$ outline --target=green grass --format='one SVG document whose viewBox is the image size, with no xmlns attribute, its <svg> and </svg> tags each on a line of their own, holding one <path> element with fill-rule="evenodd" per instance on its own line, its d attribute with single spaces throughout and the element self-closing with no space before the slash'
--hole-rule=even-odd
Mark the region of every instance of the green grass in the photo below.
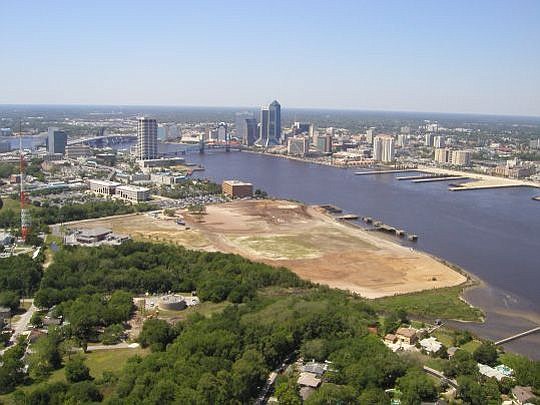
<svg viewBox="0 0 540 405">
<path fill-rule="evenodd" d="M 465 321 L 481 321 L 483 317 L 483 313 L 480 309 L 469 306 L 459 298 L 462 288 L 458 287 L 454 287 L 431 290 L 415 293 L 401 295 L 376 299 L 371 302 L 374 307 L 378 310 L 387 312 L 399 309 L 404 309 L 412 317 L 417 317 L 421 319 L 432 320 L 437 318 L 446 319 L 453 319 Z"/>
<path fill-rule="evenodd" d="M 3 205 L 2 210 L 5 210 L 10 209 L 16 212 L 20 212 L 20 202 L 11 198 L 7 198 L 3 199 Z"/>
<path fill-rule="evenodd" d="M 85 364 L 89 367 L 91 376 L 98 380 L 101 377 L 104 371 L 119 372 L 123 367 L 129 358 L 135 355 L 144 356 L 149 353 L 148 349 L 137 348 L 135 349 L 128 349 L 106 350 L 97 351 L 84 354 L 85 360 Z M 64 367 L 54 371 L 50 375 L 44 382 L 48 383 L 59 382 L 66 382 Z M 8 405 L 13 404 L 13 393 L 0 395 L 0 403 Z M 19 387 L 18 390 L 25 392 L 33 390 L 39 383 Z M 64 357 L 64 364 L 68 360 Z"/>
<path fill-rule="evenodd" d="M 208 302 L 204 302 L 196 306 L 187 308 L 187 309 L 178 311 L 168 310 L 164 310 L 160 309 L 158 318 L 161 319 L 177 321 L 184 320 L 191 314 L 198 313 L 206 317 L 210 316 L 213 314 L 218 313 L 224 310 L 230 303 L 225 301 L 218 303 Z"/>
<path fill-rule="evenodd" d="M 477 340 L 473 340 L 471 341 L 466 343 L 461 346 L 460 348 L 469 352 L 470 353 L 472 353 L 483 343 Z"/>
<path fill-rule="evenodd" d="M 305 240 L 298 236 L 284 235 L 273 235 L 271 236 L 246 236 L 231 238 L 233 242 L 245 248 L 252 250 L 258 254 L 276 259 L 284 258 L 289 260 L 314 258 L 318 257 L 319 253 L 309 241 Z"/>
<path fill-rule="evenodd" d="M 448 348 L 453 346 L 454 339 L 453 338 L 453 334 L 450 332 L 443 329 L 438 329 L 438 330 L 433 333 L 433 334 L 437 339 L 438 340 Z"/>
</svg>

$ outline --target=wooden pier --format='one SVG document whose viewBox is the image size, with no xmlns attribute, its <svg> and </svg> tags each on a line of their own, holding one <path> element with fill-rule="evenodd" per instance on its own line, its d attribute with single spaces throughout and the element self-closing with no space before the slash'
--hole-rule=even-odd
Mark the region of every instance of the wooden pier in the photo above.
<svg viewBox="0 0 540 405">
<path fill-rule="evenodd" d="M 540 326 L 539 326 L 532 329 L 519 333 L 498 341 L 494 342 L 494 345 L 501 345 L 528 335 L 533 334 L 540 331 Z"/>
</svg>

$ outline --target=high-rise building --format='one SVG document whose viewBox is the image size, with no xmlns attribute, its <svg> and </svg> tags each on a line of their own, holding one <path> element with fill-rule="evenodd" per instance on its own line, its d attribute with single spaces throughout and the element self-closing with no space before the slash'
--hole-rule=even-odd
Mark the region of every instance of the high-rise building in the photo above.
<svg viewBox="0 0 540 405">
<path fill-rule="evenodd" d="M 431 147 L 433 146 L 434 142 L 434 134 L 432 133 L 426 133 L 425 136 L 424 142 L 424 146 Z"/>
<path fill-rule="evenodd" d="M 374 160 L 386 163 L 393 162 L 395 155 L 394 142 L 394 138 L 390 136 L 386 135 L 376 136 L 373 140 L 373 156 Z"/>
<path fill-rule="evenodd" d="M 445 146 L 445 138 L 442 136 L 439 135 L 434 137 L 434 141 L 433 146 L 436 148 L 444 148 Z"/>
<path fill-rule="evenodd" d="M 405 147 L 408 143 L 408 135 L 402 133 L 397 135 L 397 146 L 401 147 Z"/>
<path fill-rule="evenodd" d="M 242 142 L 247 145 L 250 146 L 254 145 L 257 139 L 257 130 L 258 128 L 256 119 L 252 117 L 253 118 L 247 118 L 244 120 L 245 124 L 246 134 L 245 138 L 242 138 Z"/>
<path fill-rule="evenodd" d="M 309 151 L 309 139 L 306 137 L 297 136 L 299 137 L 294 137 L 288 138 L 287 143 L 287 150 L 288 154 L 298 156 L 305 156 Z"/>
<path fill-rule="evenodd" d="M 256 143 L 260 146 L 266 146 L 267 144 L 268 136 L 269 114 L 269 109 L 265 107 L 262 107 L 260 112 L 259 129 L 259 138 L 258 138 Z"/>
<path fill-rule="evenodd" d="M 309 133 L 311 125 L 309 123 L 301 122 L 294 122 L 292 127 L 292 131 L 293 135 L 299 135 L 305 133 Z"/>
<path fill-rule="evenodd" d="M 436 150 L 435 148 L 434 160 L 439 163 L 451 163 L 452 155 L 452 150 L 447 148 L 437 148 Z"/>
<path fill-rule="evenodd" d="M 281 107 L 278 101 L 274 100 L 268 107 L 269 113 L 268 130 L 267 145 L 278 144 L 281 142 Z"/>
<path fill-rule="evenodd" d="M 235 132 L 236 138 L 246 144 L 247 134 L 247 123 L 246 119 L 254 118 L 254 113 L 245 111 L 243 112 L 239 112 L 235 114 Z"/>
<path fill-rule="evenodd" d="M 54 127 L 48 127 L 47 150 L 48 154 L 64 154 L 67 143 L 67 133 L 58 129 Z"/>
<path fill-rule="evenodd" d="M 228 139 L 228 135 L 227 124 L 223 122 L 222 122 L 218 124 L 217 131 L 217 138 L 219 142 L 226 142 L 230 139 Z"/>
<path fill-rule="evenodd" d="M 140 160 L 156 159 L 158 155 L 157 127 L 157 123 L 155 119 L 144 117 L 139 117 L 137 124 L 137 159 Z"/>
<path fill-rule="evenodd" d="M 373 144 L 374 130 L 373 128 L 370 128 L 366 130 L 365 139 L 366 137 L 366 142 L 370 143 L 368 144 Z"/>
<path fill-rule="evenodd" d="M 471 166 L 472 152 L 467 150 L 453 150 L 452 153 L 451 163 L 454 165 L 463 166 Z"/>
<path fill-rule="evenodd" d="M 332 136 L 330 135 L 324 134 L 326 135 L 317 135 L 315 138 L 314 143 L 318 151 L 324 153 L 331 153 L 332 151 Z"/>
<path fill-rule="evenodd" d="M 408 135 L 410 134 L 410 127 L 408 126 L 402 126 L 400 129 L 401 134 Z"/>
</svg>

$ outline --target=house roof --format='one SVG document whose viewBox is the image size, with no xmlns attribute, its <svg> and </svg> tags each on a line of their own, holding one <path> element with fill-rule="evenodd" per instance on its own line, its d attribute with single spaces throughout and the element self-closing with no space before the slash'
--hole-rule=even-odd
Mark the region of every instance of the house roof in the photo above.
<svg viewBox="0 0 540 405">
<path fill-rule="evenodd" d="M 516 387 L 512 388 L 512 393 L 518 402 L 519 401 L 520 403 L 524 403 L 534 398 L 535 398 L 535 396 L 532 391 L 532 387 L 518 386 L 514 386 Z"/>
<path fill-rule="evenodd" d="M 305 372 L 316 374 L 320 376 L 321 375 L 326 371 L 326 365 L 314 362 L 305 363 L 302 367 L 302 371 Z"/>
<path fill-rule="evenodd" d="M 396 335 L 402 336 L 404 337 L 411 338 L 415 336 L 417 332 L 417 330 L 413 328 L 405 328 L 401 327 L 396 331 Z"/>
<path fill-rule="evenodd" d="M 390 334 L 386 334 L 384 338 L 385 340 L 392 341 L 392 342 L 395 341 L 396 337 L 394 334 L 392 334 L 388 333 Z"/>
<path fill-rule="evenodd" d="M 297 381 L 298 385 L 306 386 L 314 388 L 316 388 L 321 384 L 321 380 L 317 377 L 317 375 L 312 373 L 306 372 L 301 372 L 299 377 Z"/>
</svg>

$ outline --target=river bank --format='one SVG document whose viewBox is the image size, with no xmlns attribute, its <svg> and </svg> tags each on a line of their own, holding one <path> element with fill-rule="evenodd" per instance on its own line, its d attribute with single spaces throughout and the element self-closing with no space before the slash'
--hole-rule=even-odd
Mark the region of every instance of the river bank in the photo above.
<svg viewBox="0 0 540 405">
<path fill-rule="evenodd" d="M 501 291 L 486 303 L 482 288 L 467 289 L 463 297 L 472 305 L 482 308 L 486 314 L 486 322 L 473 330 L 481 337 L 500 339 L 529 328 L 530 324 L 526 315 L 511 320 L 499 316 L 497 308 L 525 313 L 532 312 L 540 314 L 540 297 L 536 291 L 540 281 L 537 258 L 540 235 L 537 231 L 540 227 L 539 204 L 531 198 L 538 195 L 538 190 L 530 187 L 516 187 L 461 193 L 449 192 L 447 182 L 412 183 L 408 181 L 396 181 L 396 174 L 382 174 L 371 176 L 355 176 L 355 169 L 340 169 L 285 159 L 275 159 L 269 155 L 231 152 L 189 156 L 191 161 L 205 165 L 206 171 L 199 175 L 217 182 L 233 178 L 250 182 L 270 195 L 315 204 L 333 204 L 348 212 L 379 219 L 383 222 L 419 235 L 418 243 L 400 242 L 406 246 L 421 250 L 461 267 L 485 282 L 487 289 Z M 540 346 L 540 335 L 534 335 L 523 339 L 524 344 L 516 351 L 526 355 L 534 355 Z"/>
</svg>

